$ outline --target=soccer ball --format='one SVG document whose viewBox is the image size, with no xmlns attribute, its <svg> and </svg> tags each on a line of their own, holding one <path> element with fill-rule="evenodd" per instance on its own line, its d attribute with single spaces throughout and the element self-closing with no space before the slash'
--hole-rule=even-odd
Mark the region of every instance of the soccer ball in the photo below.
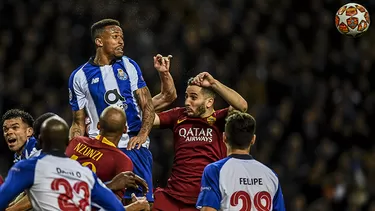
<svg viewBox="0 0 375 211">
<path fill-rule="evenodd" d="M 367 31 L 370 25 L 370 17 L 368 12 L 366 8 L 359 4 L 355 3 L 348 3 L 341 7 L 337 12 L 335 18 L 335 23 L 336 27 L 340 33 L 350 36 L 357 37 L 361 35 L 366 31 Z"/>
</svg>

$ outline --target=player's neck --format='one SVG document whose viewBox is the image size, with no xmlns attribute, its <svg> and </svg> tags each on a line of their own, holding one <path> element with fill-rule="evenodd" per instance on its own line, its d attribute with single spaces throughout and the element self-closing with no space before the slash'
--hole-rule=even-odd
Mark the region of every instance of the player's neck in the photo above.
<svg viewBox="0 0 375 211">
<path fill-rule="evenodd" d="M 214 109 L 208 109 L 208 111 L 207 109 L 205 113 L 201 115 L 201 118 L 205 118 L 210 116 L 215 112 Z"/>
<path fill-rule="evenodd" d="M 250 154 L 250 149 L 232 149 L 228 148 L 227 153 L 228 156 L 234 154 L 246 154 L 246 155 Z"/>
<path fill-rule="evenodd" d="M 96 64 L 100 66 L 109 65 L 110 65 L 113 59 L 114 59 L 113 56 L 107 55 L 102 52 L 99 50 L 97 50 L 97 52 L 93 61 Z"/>
</svg>

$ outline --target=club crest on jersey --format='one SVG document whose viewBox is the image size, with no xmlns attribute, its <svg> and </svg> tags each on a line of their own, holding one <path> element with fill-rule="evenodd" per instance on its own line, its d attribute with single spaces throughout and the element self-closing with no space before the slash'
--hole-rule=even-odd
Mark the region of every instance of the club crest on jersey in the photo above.
<svg viewBox="0 0 375 211">
<path fill-rule="evenodd" d="M 120 69 L 117 69 L 118 73 L 117 72 L 117 77 L 121 80 L 126 80 L 128 78 L 126 72 L 125 74 L 124 70 Z"/>
<path fill-rule="evenodd" d="M 211 116 L 207 118 L 207 121 L 209 125 L 212 125 L 216 122 L 216 118 L 212 116 Z"/>
</svg>

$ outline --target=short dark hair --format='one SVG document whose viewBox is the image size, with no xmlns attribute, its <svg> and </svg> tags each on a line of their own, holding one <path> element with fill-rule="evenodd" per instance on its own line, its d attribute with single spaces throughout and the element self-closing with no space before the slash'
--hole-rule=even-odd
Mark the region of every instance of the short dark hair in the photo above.
<svg viewBox="0 0 375 211">
<path fill-rule="evenodd" d="M 35 138 L 38 138 L 40 134 L 41 127 L 44 121 L 49 118 L 53 116 L 56 116 L 57 114 L 50 112 L 46 112 L 48 113 L 45 113 L 41 115 L 35 120 L 33 125 L 34 135 Z"/>
<path fill-rule="evenodd" d="M 256 122 L 254 118 L 250 114 L 238 111 L 234 111 L 227 117 L 225 127 L 225 133 L 227 140 L 227 142 L 232 148 L 237 149 L 245 149 L 249 147 L 255 133 L 256 126 Z"/>
<path fill-rule="evenodd" d="M 34 122 L 34 120 L 32 116 L 27 112 L 20 109 L 9 109 L 2 117 L 2 124 L 4 124 L 4 121 L 7 120 L 17 118 L 21 118 L 23 122 L 27 124 L 30 127 L 32 127 Z"/>
<path fill-rule="evenodd" d="M 208 96 L 214 98 L 216 97 L 216 93 L 210 88 L 204 87 L 202 87 L 202 90 L 203 94 Z M 193 82 L 194 78 L 195 77 L 191 77 L 188 81 L 187 84 L 188 86 L 195 85 Z"/>
<path fill-rule="evenodd" d="M 113 25 L 120 26 L 120 25 L 119 21 L 112 19 L 103 19 L 99 21 L 94 23 L 91 27 L 91 37 L 93 42 L 95 42 L 95 39 L 102 33 L 104 28 L 107 26 Z"/>
</svg>

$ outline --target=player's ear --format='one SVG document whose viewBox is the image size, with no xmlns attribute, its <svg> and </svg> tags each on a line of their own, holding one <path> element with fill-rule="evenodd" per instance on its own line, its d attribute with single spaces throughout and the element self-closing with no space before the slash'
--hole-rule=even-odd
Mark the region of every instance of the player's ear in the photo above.
<svg viewBox="0 0 375 211">
<path fill-rule="evenodd" d="M 256 135 L 254 134 L 252 139 L 250 145 L 254 145 L 256 141 Z"/>
<path fill-rule="evenodd" d="M 214 102 L 214 98 L 211 97 L 207 99 L 206 107 L 208 108 L 213 106 Z"/>
<path fill-rule="evenodd" d="M 227 133 L 223 132 L 223 141 L 226 145 L 227 143 L 227 139 L 226 134 Z"/>
<path fill-rule="evenodd" d="M 101 47 L 103 46 L 103 43 L 101 38 L 95 38 L 95 42 L 96 46 Z"/>
<path fill-rule="evenodd" d="M 100 130 L 100 125 L 98 121 L 97 125 L 97 129 Z"/>
<path fill-rule="evenodd" d="M 27 137 L 31 137 L 32 136 L 34 132 L 32 127 L 28 127 L 26 130 L 26 133 Z"/>
<path fill-rule="evenodd" d="M 127 132 L 127 126 L 125 126 L 124 129 L 123 133 L 126 134 Z"/>
</svg>

